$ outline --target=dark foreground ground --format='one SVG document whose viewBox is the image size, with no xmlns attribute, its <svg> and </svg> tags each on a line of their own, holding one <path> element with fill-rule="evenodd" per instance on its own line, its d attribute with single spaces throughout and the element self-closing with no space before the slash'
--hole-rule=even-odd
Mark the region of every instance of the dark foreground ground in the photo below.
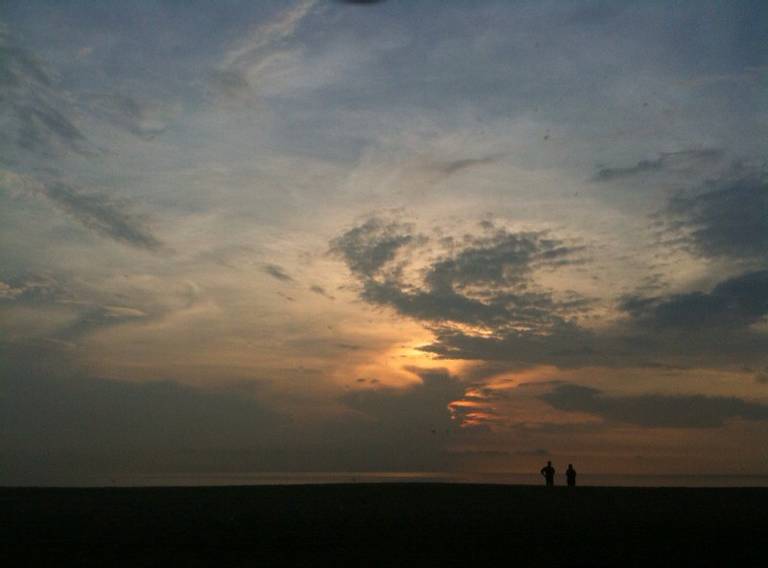
<svg viewBox="0 0 768 568">
<path fill-rule="evenodd" d="M 183 488 L 39 489 L 0 489 L 0 560 L 15 556 L 17 560 L 4 566 L 48 565 L 153 566 L 200 566 L 349 565 L 354 566 L 399 565 L 403 567 L 434 565 L 577 566 L 768 566 L 768 489 L 716 489 L 554 488 L 511 486 L 434 484 L 372 484 L 368 485 L 332 485 Z"/>
</svg>

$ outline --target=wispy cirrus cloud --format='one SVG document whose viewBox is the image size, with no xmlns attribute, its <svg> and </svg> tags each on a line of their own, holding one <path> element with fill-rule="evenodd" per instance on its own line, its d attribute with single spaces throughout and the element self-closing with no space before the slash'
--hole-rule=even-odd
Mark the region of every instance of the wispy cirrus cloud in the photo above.
<svg viewBox="0 0 768 568">
<path fill-rule="evenodd" d="M 622 167 L 604 167 L 598 170 L 593 179 L 599 182 L 605 182 L 615 180 L 628 179 L 648 174 L 666 172 L 673 172 L 682 173 L 691 172 L 696 168 L 714 163 L 719 163 L 725 154 L 721 149 L 713 148 L 705 148 L 672 152 L 660 153 L 656 159 L 641 160 L 634 165 Z"/>
<path fill-rule="evenodd" d="M 102 236 L 132 247 L 153 252 L 157 252 L 164 248 L 163 244 L 148 227 L 142 217 L 134 213 L 126 203 L 117 200 L 104 193 L 82 191 L 67 183 L 58 180 L 42 181 L 27 175 L 19 175 L 7 170 L 0 170 L 0 184 L 13 190 L 44 197 L 57 208 L 71 216 L 83 226 Z"/>
<path fill-rule="evenodd" d="M 335 297 L 326 291 L 326 289 L 321 286 L 317 285 L 311 285 L 309 288 L 310 291 L 316 294 L 324 297 L 331 300 L 335 300 Z"/>
<path fill-rule="evenodd" d="M 82 97 L 88 106 L 90 113 L 116 127 L 126 131 L 143 140 L 149 141 L 160 135 L 167 130 L 170 121 L 178 111 L 177 105 L 143 100 L 131 95 L 118 93 L 94 93 Z"/>
<path fill-rule="evenodd" d="M 285 45 L 294 35 L 301 22 L 310 14 L 318 0 L 302 0 L 292 7 L 282 12 L 271 20 L 256 26 L 226 52 L 220 63 L 213 71 L 210 78 L 210 84 L 216 94 L 229 102 L 249 102 L 253 95 L 252 91 L 260 87 L 260 79 L 282 63 L 294 59 L 297 53 Z"/>
<path fill-rule="evenodd" d="M 0 119 L 3 125 L 3 135 L 0 139 L 0 163 L 19 159 L 17 150 L 49 157 L 68 152 L 86 152 L 88 148 L 86 137 L 74 120 L 72 104 L 58 92 L 44 64 L 31 53 L 15 44 L 6 28 L 0 22 Z"/>
<path fill-rule="evenodd" d="M 131 247 L 154 252 L 162 250 L 164 245 L 148 226 L 144 218 L 136 213 L 126 200 L 118 199 L 103 191 L 85 190 L 59 172 L 57 159 L 69 154 L 77 154 L 93 159 L 104 159 L 77 123 L 78 112 L 71 96 L 54 81 L 43 63 L 31 53 L 15 44 L 5 29 L 0 28 L 0 103 L 0 117 L 3 121 L 5 135 L 0 138 L 0 164 L 6 166 L 0 170 L 0 185 L 14 193 L 42 196 L 57 209 L 64 212 L 81 225 L 99 235 Z M 107 98 L 122 101 L 122 116 L 131 118 L 118 124 L 122 128 L 139 134 L 142 108 L 130 103 L 131 99 Z"/>
<path fill-rule="evenodd" d="M 286 273 L 284 269 L 279 265 L 267 263 L 267 264 L 262 265 L 262 271 L 274 278 L 280 281 L 285 282 L 292 282 L 295 280 L 290 275 Z"/>
</svg>

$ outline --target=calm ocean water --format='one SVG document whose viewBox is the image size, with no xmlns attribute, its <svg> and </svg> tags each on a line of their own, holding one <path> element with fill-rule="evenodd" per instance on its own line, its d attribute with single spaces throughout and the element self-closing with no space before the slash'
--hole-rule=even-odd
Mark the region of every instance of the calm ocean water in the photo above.
<svg viewBox="0 0 768 568">
<path fill-rule="evenodd" d="M 349 483 L 427 482 L 526 485 L 542 485 L 543 481 L 538 474 L 496 473 L 391 472 L 356 472 L 351 473 L 321 472 L 306 473 L 258 473 L 236 474 L 184 474 L 138 475 L 79 481 L 76 485 L 101 486 L 214 486 L 237 485 L 283 485 Z M 670 487 L 768 487 L 768 475 L 702 475 L 698 476 L 682 475 L 594 475 L 579 473 L 578 484 L 585 486 Z M 559 474 L 556 484 L 563 485 L 565 481 L 563 476 Z M 57 485 L 71 485 L 65 482 Z"/>
</svg>

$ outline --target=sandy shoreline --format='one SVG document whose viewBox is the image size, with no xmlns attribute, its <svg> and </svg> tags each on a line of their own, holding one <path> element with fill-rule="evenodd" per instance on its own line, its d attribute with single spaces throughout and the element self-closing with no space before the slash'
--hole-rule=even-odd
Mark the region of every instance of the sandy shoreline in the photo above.
<svg viewBox="0 0 768 568">
<path fill-rule="evenodd" d="M 519 566 L 688 566 L 764 565 L 764 533 L 768 518 L 768 488 L 580 488 L 441 484 L 381 484 L 168 488 L 104 488 L 86 489 L 0 488 L 1 545 L 3 555 L 20 554 L 52 564 L 149 566 L 154 565 L 317 565 L 322 558 L 338 565 L 454 565 L 474 563 L 501 556 L 504 564 Z"/>
</svg>

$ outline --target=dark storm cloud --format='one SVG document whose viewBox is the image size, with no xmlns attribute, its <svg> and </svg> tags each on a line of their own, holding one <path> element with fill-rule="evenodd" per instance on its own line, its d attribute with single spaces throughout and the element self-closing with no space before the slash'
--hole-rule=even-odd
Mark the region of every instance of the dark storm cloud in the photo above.
<svg viewBox="0 0 768 568">
<path fill-rule="evenodd" d="M 294 280 L 291 276 L 287 274 L 281 266 L 274 264 L 264 264 L 262 267 L 263 272 L 282 282 L 293 282 Z"/>
<path fill-rule="evenodd" d="M 686 172 L 692 171 L 703 164 L 721 161 L 724 153 L 718 149 L 700 149 L 698 150 L 689 150 L 659 154 L 656 159 L 642 160 L 632 166 L 622 167 L 606 167 L 599 170 L 594 177 L 595 181 L 601 182 L 634 177 L 646 174 L 665 171 Z"/>
<path fill-rule="evenodd" d="M 130 212 L 121 204 L 103 194 L 95 193 L 84 193 L 63 182 L 54 181 L 47 183 L 43 186 L 42 193 L 59 208 L 65 211 L 86 227 L 100 234 L 116 241 L 133 247 L 150 251 L 159 251 L 164 246 L 144 224 L 140 218 Z"/>
<path fill-rule="evenodd" d="M 768 420 L 768 406 L 746 401 L 733 397 L 690 395 L 666 395 L 606 396 L 600 390 L 573 384 L 566 384 L 555 387 L 551 392 L 543 394 L 540 398 L 559 410 L 581 412 L 595 415 L 610 421 L 623 422 L 645 427 L 702 428 L 711 428 L 721 426 L 731 419 L 758 420 Z"/>
<path fill-rule="evenodd" d="M 697 331 L 714 328 L 721 330 L 747 327 L 761 320 L 768 312 L 768 269 L 744 274 L 721 282 L 709 292 L 694 292 L 663 297 L 627 297 L 619 306 L 625 311 L 640 325 L 656 329 L 683 329 Z"/>
<path fill-rule="evenodd" d="M 678 196 L 670 200 L 668 207 L 662 214 L 668 220 L 667 229 L 684 241 L 695 254 L 702 257 L 749 258 L 768 260 L 768 174 L 748 168 L 737 168 L 704 185 L 706 191 L 687 196 Z"/>
</svg>

